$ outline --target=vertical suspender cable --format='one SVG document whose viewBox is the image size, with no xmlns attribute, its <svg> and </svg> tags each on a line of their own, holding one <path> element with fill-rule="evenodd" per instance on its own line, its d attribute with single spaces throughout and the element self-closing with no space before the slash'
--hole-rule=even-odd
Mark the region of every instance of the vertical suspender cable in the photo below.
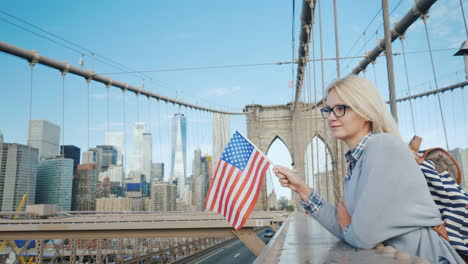
<svg viewBox="0 0 468 264">
<path fill-rule="evenodd" d="M 317 104 L 317 87 L 316 72 L 316 68 L 315 47 L 315 31 L 313 27 L 313 25 L 311 29 L 311 33 L 312 39 L 311 37 L 312 47 L 312 54 L 313 60 L 312 65 L 313 69 L 314 95 L 314 101 L 315 103 L 314 112 L 317 112 L 318 105 Z M 315 175 L 314 176 L 315 172 L 314 160 L 315 156 L 314 149 L 314 143 L 313 145 L 315 135 L 319 134 L 318 133 L 318 119 L 314 117 L 314 135 L 311 139 L 310 144 L 311 162 L 312 166 L 312 173 L 311 173 L 313 189 L 317 187 Z"/>
<path fill-rule="evenodd" d="M 326 97 L 325 85 L 324 81 L 324 66 L 323 45 L 323 36 L 322 23 L 321 0 L 318 1 L 319 15 L 319 26 L 320 46 L 320 52 L 321 70 L 321 74 L 322 94 L 322 98 Z M 319 152 L 318 143 L 320 137 L 317 137 L 316 143 L 317 155 Z M 326 129 L 326 125 L 324 119 L 322 123 L 324 130 Z M 318 175 L 320 179 L 320 172 L 319 167 L 320 169 L 320 164 L 318 164 Z M 325 176 L 325 186 L 328 186 L 327 181 L 328 183 L 328 180 Z M 321 162 L 320 161 L 318 155 L 317 157 L 317 163 Z M 328 191 L 327 190 L 326 195 L 328 195 Z M 320 183 L 319 186 L 320 188 Z"/>
<path fill-rule="evenodd" d="M 295 25 L 295 0 L 292 0 L 292 27 L 291 31 L 292 43 L 292 54 L 291 75 L 292 81 L 291 79 L 292 85 L 291 89 L 292 91 L 292 101 L 294 101 L 294 74 L 295 56 L 295 35 L 294 31 Z"/>
<path fill-rule="evenodd" d="M 123 171 L 124 177 L 126 174 L 126 160 L 127 156 L 126 137 L 126 131 L 127 133 L 126 126 L 126 98 L 125 94 L 126 90 L 122 90 L 122 96 L 123 108 L 122 106 L 123 112 L 123 124 L 124 128 L 123 137 L 123 150 L 122 161 Z"/>
<path fill-rule="evenodd" d="M 465 101 L 463 98 L 463 92 L 465 92 L 465 94 L 468 94 L 467 89 L 462 89 L 461 91 L 462 93 L 460 97 L 461 101 L 461 104 L 463 111 L 462 110 L 464 117 L 464 121 L 465 139 L 465 147 L 468 147 L 468 132 L 467 121 L 467 117 L 466 113 L 468 112 L 468 109 L 464 109 L 466 108 L 466 103 L 465 103 L 468 99 L 467 97 Z"/>
<path fill-rule="evenodd" d="M 431 63 L 433 74 L 435 84 L 435 88 L 438 89 L 439 88 L 433 58 L 432 50 L 429 37 L 427 26 L 427 16 L 425 13 L 423 16 L 423 20 L 425 28 L 426 37 L 429 49 L 429 51 Z M 446 150 L 450 150 L 447 135 L 446 126 L 444 117 L 442 107 L 440 96 L 440 93 L 437 93 L 437 96 L 439 108 L 444 134 L 446 146 Z"/>
<path fill-rule="evenodd" d="M 65 71 L 62 71 L 62 145 L 61 164 L 62 174 L 60 178 L 59 199 L 59 205 L 62 204 L 62 206 L 59 210 L 65 210 L 65 206 L 66 204 L 63 198 L 64 190 L 65 190 L 64 185 L 65 170 L 64 167 L 64 154 L 65 138 L 65 109 L 64 111 L 65 105 L 65 75 L 67 74 L 67 70 L 63 70 Z"/>
<path fill-rule="evenodd" d="M 409 96 L 411 95 L 410 82 L 409 84 L 408 70 L 407 65 L 405 48 L 404 44 L 404 40 L 405 36 L 401 34 L 400 38 L 400 42 L 402 47 L 402 51 L 404 64 L 405 74 L 407 87 L 408 95 Z M 413 134 L 417 136 L 416 132 L 414 115 L 412 101 L 411 97 L 409 100 L 411 114 L 411 118 L 413 130 Z"/>
<path fill-rule="evenodd" d="M 89 151 L 90 147 L 90 79 L 88 79 L 86 80 L 87 84 L 87 151 Z"/>
<path fill-rule="evenodd" d="M 468 40 L 468 27 L 465 15 L 463 6 L 462 1 L 463 0 L 459 0 L 460 6 L 460 10 L 461 8 L 464 24 L 467 37 Z"/>
<path fill-rule="evenodd" d="M 340 77 L 340 62 L 339 47 L 339 43 L 338 24 L 338 20 L 336 0 L 333 0 L 334 16 L 334 21 L 335 39 L 336 57 L 337 76 L 338 80 Z"/>
<path fill-rule="evenodd" d="M 109 100 L 110 94 L 110 85 L 107 85 L 106 87 L 107 99 L 106 106 L 107 126 L 107 130 L 106 145 L 110 145 L 110 105 Z M 112 156 L 112 149 L 108 146 L 104 147 L 107 148 L 107 169 L 106 173 L 110 180 L 110 164 Z M 109 155 L 110 153 L 110 157 Z"/>
<path fill-rule="evenodd" d="M 161 130 L 162 132 L 161 123 L 161 113 L 160 106 L 161 102 L 159 100 L 158 103 L 158 133 L 159 143 L 158 141 L 159 149 L 159 157 L 160 157 L 159 161 L 162 163 L 163 163 L 162 156 L 162 143 Z M 161 176 L 163 176 L 162 178 L 164 181 L 164 175 Z"/>
<path fill-rule="evenodd" d="M 32 107 L 33 87 L 33 70 L 35 63 L 34 61 L 31 61 L 30 66 L 30 77 L 29 94 L 30 98 L 29 99 L 29 111 L 28 132 L 28 138 L 31 138 L 31 129 L 32 111 Z M 31 196 L 30 191 L 30 183 L 32 175 L 31 166 L 31 156 L 30 158 L 31 153 L 28 141 L 27 143 L 28 147 L 26 148 L 27 162 L 27 173 L 28 177 L 27 182 L 27 189 L 28 199 L 26 200 L 30 200 L 34 201 L 35 197 Z M 33 198 L 31 200 L 30 196 Z"/>
<path fill-rule="evenodd" d="M 152 120 L 151 115 L 150 98 L 151 97 L 147 97 L 148 101 L 148 120 L 149 128 L 149 132 L 152 133 L 152 129 L 151 120 Z"/>
</svg>

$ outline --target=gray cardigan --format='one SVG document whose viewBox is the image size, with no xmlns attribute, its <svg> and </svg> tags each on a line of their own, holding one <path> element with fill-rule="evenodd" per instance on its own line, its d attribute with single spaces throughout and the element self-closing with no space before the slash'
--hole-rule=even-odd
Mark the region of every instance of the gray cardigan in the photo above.
<svg viewBox="0 0 468 264">
<path fill-rule="evenodd" d="M 350 180 L 344 184 L 344 197 L 347 209 L 351 216 L 353 222 L 342 232 L 340 228 L 336 216 L 336 207 L 326 202 L 315 212 L 310 214 L 333 234 L 356 248 L 369 249 L 374 247 L 381 242 L 407 252 L 414 256 L 419 256 L 433 263 L 443 263 L 444 258 L 451 263 L 464 263 L 453 247 L 430 228 L 442 223 L 440 214 L 431 196 L 424 177 L 407 146 L 397 138 L 389 134 L 381 133 L 369 138 L 364 151 L 353 170 Z"/>
</svg>

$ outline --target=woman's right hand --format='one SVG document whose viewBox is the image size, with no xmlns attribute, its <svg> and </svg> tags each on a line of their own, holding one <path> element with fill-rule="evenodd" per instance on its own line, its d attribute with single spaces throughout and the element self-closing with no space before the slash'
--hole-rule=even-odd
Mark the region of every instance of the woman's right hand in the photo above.
<svg viewBox="0 0 468 264">
<path fill-rule="evenodd" d="M 273 167 L 273 171 L 275 174 L 279 179 L 279 181 L 283 187 L 288 187 L 299 195 L 303 201 L 307 201 L 308 197 L 312 191 L 312 189 L 304 183 L 304 181 L 298 176 L 296 172 L 290 169 L 283 166 L 278 165 Z"/>
</svg>

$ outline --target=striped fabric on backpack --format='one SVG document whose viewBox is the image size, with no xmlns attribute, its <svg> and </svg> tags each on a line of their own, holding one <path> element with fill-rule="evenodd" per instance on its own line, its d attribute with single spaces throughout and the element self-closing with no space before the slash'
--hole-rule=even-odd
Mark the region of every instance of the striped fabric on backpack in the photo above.
<svg viewBox="0 0 468 264">
<path fill-rule="evenodd" d="M 468 258 L 468 195 L 459 185 L 462 179 L 462 174 L 461 169 L 457 162 L 450 153 L 441 148 L 434 148 L 423 151 L 419 151 L 422 140 L 420 137 L 414 136 L 409 145 L 411 150 L 417 155 L 416 160 L 425 177 L 427 183 L 432 197 L 436 204 L 441 214 L 442 219 L 444 222 L 442 225 L 432 228 L 449 242 L 466 262 Z"/>
<path fill-rule="evenodd" d="M 436 170 L 435 165 L 433 161 L 424 159 L 419 165 L 425 177 L 431 194 L 442 216 L 442 220 L 444 221 L 450 244 L 461 254 L 468 255 L 468 211 L 467 207 L 468 201 L 468 195 L 454 180 L 448 171 L 440 173 Z"/>
</svg>

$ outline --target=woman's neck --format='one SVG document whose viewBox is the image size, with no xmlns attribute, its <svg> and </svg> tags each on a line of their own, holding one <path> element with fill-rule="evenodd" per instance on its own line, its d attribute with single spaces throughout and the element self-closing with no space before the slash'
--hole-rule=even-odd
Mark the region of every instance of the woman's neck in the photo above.
<svg viewBox="0 0 468 264">
<path fill-rule="evenodd" d="M 363 131 L 352 138 L 350 138 L 346 140 L 344 140 L 344 142 L 348 147 L 351 150 L 355 148 L 359 142 L 361 142 L 364 137 L 368 135 L 368 134 L 372 132 L 373 131 L 369 128 L 368 130 L 363 130 Z"/>
</svg>

